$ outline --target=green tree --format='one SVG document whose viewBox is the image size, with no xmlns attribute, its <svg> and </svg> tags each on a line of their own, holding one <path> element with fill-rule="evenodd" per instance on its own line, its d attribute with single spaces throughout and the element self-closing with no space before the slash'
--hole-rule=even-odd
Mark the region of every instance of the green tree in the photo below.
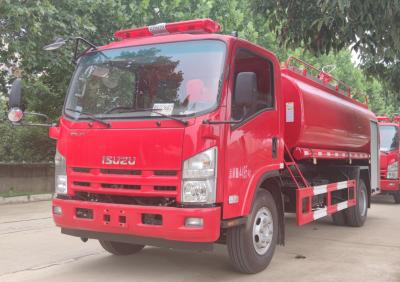
<svg viewBox="0 0 400 282">
<path fill-rule="evenodd" d="M 29 110 L 48 114 L 54 121 L 59 116 L 66 92 L 74 67 L 71 61 L 73 50 L 72 44 L 54 52 L 44 52 L 41 47 L 60 37 L 81 36 L 98 45 L 103 45 L 113 40 L 113 34 L 116 30 L 158 23 L 205 17 L 211 17 L 221 22 L 224 31 L 239 30 L 242 37 L 254 40 L 257 35 L 254 25 L 248 21 L 244 12 L 245 5 L 242 1 L 202 0 L 197 1 L 181 0 L 138 0 L 134 1 L 130 0 L 75 0 L 63 1 L 41 0 L 32 1 L 16 0 L 2 0 L 0 7 L 0 69 L 18 69 L 22 74 L 24 81 L 24 94 Z M 9 156 L 16 161 L 38 161 L 51 159 L 54 152 L 52 140 L 47 139 L 46 129 L 15 128 L 2 124 L 0 130 L 0 161 L 10 160 Z M 0 94 L 4 98 L 7 90 L 6 86 L 16 77 L 4 75 L 0 76 Z M 20 147 L 26 144 L 32 144 L 38 140 L 41 146 L 32 146 Z M 5 110 L 5 100 L 0 98 L 1 108 Z"/>
<path fill-rule="evenodd" d="M 396 0 L 383 0 L 379 1 L 373 0 L 316 0 L 305 0 L 301 1 L 293 0 L 280 0 L 276 1 L 262 0 L 252 0 L 252 12 L 257 16 L 262 16 L 269 19 L 270 26 L 276 33 L 280 46 L 295 48 L 301 46 L 316 55 L 327 54 L 331 51 L 337 52 L 349 48 L 359 53 L 362 68 L 370 75 L 374 76 L 381 80 L 392 91 L 389 95 L 394 103 L 400 104 L 400 82 L 398 78 L 400 74 L 400 2 Z"/>
<path fill-rule="evenodd" d="M 253 0 L 253 11 L 264 16 L 268 16 L 272 28 L 277 32 L 280 43 L 289 46 L 295 47 L 303 45 L 314 53 L 328 53 L 332 50 L 339 51 L 348 46 L 352 46 L 355 51 L 359 50 L 363 53 L 370 53 L 386 60 L 393 60 L 397 58 L 400 47 L 400 2 L 395 0 L 384 0 L 380 1 L 370 0 L 316 0 L 305 0 L 301 1 L 293 0 L 280 0 L 276 1 L 260 0 Z"/>
<path fill-rule="evenodd" d="M 71 61 L 74 47 L 70 44 L 54 52 L 45 52 L 41 48 L 58 37 L 82 36 L 97 45 L 103 45 L 113 40 L 113 34 L 116 30 L 158 23 L 208 17 L 218 21 L 222 27 L 222 33 L 229 34 L 233 31 L 238 31 L 240 37 L 256 43 L 274 52 L 281 60 L 285 60 L 292 53 L 320 67 L 331 64 L 337 65 L 333 74 L 354 87 L 356 93 L 368 93 L 373 109 L 388 110 L 388 104 L 393 103 L 393 92 L 387 90 L 389 82 L 384 86 L 376 80 L 366 80 L 361 70 L 352 64 L 350 52 L 345 50 L 335 54 L 331 54 L 316 58 L 315 51 L 325 53 L 329 50 L 338 50 L 355 42 L 351 41 L 333 41 L 334 44 L 318 45 L 311 39 L 315 29 L 321 26 L 318 30 L 325 28 L 325 22 L 321 23 L 318 10 L 324 4 L 325 13 L 330 13 L 333 5 L 344 1 L 317 1 L 318 5 L 313 4 L 309 1 L 278 1 L 278 5 L 268 1 L 255 0 L 251 2 L 235 0 L 144 0 L 73 0 L 65 1 L 43 0 L 30 1 L 18 0 L 0 0 L 0 110 L 5 110 L 6 90 L 14 76 L 7 75 L 7 69 L 19 69 L 24 80 L 24 92 L 29 110 L 46 113 L 55 121 L 60 114 L 65 95 L 74 67 Z M 0 160 L 31 161 L 51 160 L 54 151 L 54 143 L 48 139 L 45 129 L 15 128 L 2 124 L 0 128 Z M 309 23 L 314 28 L 302 34 L 295 31 L 305 31 Z M 363 42 L 357 48 L 365 48 L 369 45 Z M 291 17 L 285 20 L 286 7 Z M 294 51 L 281 46 L 298 47 Z M 344 5 L 346 12 L 354 6 Z M 278 32 L 278 41 L 271 27 Z M 308 8 L 313 12 L 309 16 Z M 343 14 L 336 20 L 343 19 Z M 251 14 L 252 8 L 257 11 Z M 351 33 L 349 28 L 345 34 Z M 309 48 L 315 45 L 317 49 Z M 368 62 L 366 57 L 362 62 Z M 307 47 L 302 49 L 301 44 Z M 395 111 L 393 106 L 390 111 Z"/>
</svg>

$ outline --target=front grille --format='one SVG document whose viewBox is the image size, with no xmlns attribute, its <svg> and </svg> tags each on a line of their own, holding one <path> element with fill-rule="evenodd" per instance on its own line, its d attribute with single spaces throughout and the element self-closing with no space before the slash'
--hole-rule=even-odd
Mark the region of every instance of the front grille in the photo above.
<svg viewBox="0 0 400 282">
<path fill-rule="evenodd" d="M 141 171 L 139 170 L 131 170 L 113 169 L 102 169 L 99 171 L 103 174 L 107 174 L 124 175 L 141 175 Z"/>
<path fill-rule="evenodd" d="M 177 171 L 173 170 L 156 170 L 155 172 L 154 170 L 154 175 L 161 176 L 175 176 L 177 175 Z"/>
<path fill-rule="evenodd" d="M 118 184 L 104 184 L 104 183 L 100 185 L 102 188 L 113 189 L 125 189 L 140 190 L 140 185 L 134 185 Z"/>
<path fill-rule="evenodd" d="M 70 187 L 74 194 L 79 196 L 78 199 L 86 201 L 102 201 L 114 203 L 137 204 L 160 205 L 164 205 L 176 200 L 180 184 L 180 172 L 176 170 L 144 170 L 96 168 L 71 167 L 68 171 L 68 178 Z"/>
<path fill-rule="evenodd" d="M 89 168 L 75 167 L 73 168 L 72 168 L 74 172 L 83 173 L 89 173 L 90 171 L 90 169 Z"/>
<path fill-rule="evenodd" d="M 176 186 L 154 186 L 154 190 L 161 191 L 176 191 Z"/>
<path fill-rule="evenodd" d="M 89 182 L 75 181 L 72 183 L 76 186 L 89 187 L 90 187 L 90 183 Z"/>
</svg>

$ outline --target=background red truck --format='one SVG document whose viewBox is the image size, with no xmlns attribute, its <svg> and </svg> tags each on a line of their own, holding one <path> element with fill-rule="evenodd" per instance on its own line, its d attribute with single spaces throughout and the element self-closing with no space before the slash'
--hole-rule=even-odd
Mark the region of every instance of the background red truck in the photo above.
<svg viewBox="0 0 400 282">
<path fill-rule="evenodd" d="M 400 152 L 399 145 L 399 130 L 400 116 L 396 116 L 392 120 L 386 116 L 378 116 L 379 125 L 380 129 L 380 177 L 380 192 L 384 194 L 389 194 L 393 196 L 395 203 L 400 204 L 400 192 L 399 169 L 399 156 Z"/>
<path fill-rule="evenodd" d="M 212 20 L 204 19 L 116 31 L 116 41 L 100 48 L 89 43 L 89 49 L 77 57 L 78 64 L 70 85 L 59 123 L 50 127 L 50 137 L 57 140 L 56 169 L 56 195 L 53 201 L 54 220 L 63 233 L 80 237 L 85 241 L 89 238 L 97 239 L 106 250 L 117 255 L 134 254 L 147 245 L 201 249 L 211 248 L 214 243 L 226 244 L 233 264 L 240 272 L 253 273 L 261 271 L 269 264 L 277 244 L 284 244 L 284 212 L 296 213 L 298 225 L 302 225 L 331 214 L 336 225 L 362 226 L 366 220 L 371 194 L 378 188 L 379 156 L 377 119 L 367 106 L 351 98 L 350 87 L 327 74 L 295 58 L 290 58 L 282 67 L 274 54 L 259 46 L 234 36 L 217 34 L 220 25 Z M 20 81 L 16 81 L 11 91 L 9 119 L 21 125 Z M 66 42 L 60 39 L 45 48 L 56 49 Z"/>
</svg>

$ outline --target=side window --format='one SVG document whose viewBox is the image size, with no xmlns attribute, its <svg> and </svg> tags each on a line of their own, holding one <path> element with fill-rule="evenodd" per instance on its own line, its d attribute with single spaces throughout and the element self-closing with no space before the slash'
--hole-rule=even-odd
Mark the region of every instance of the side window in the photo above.
<svg viewBox="0 0 400 282">
<path fill-rule="evenodd" d="M 234 74 L 235 79 L 234 86 L 234 90 L 232 102 L 232 120 L 239 120 L 244 119 L 263 109 L 274 107 L 273 73 L 273 66 L 270 61 L 246 50 L 239 50 L 236 55 L 235 59 Z"/>
</svg>

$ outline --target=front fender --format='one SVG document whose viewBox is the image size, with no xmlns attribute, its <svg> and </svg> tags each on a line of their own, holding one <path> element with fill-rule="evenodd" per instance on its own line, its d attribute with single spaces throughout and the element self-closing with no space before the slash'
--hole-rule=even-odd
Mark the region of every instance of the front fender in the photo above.
<svg viewBox="0 0 400 282">
<path fill-rule="evenodd" d="M 254 200 L 254 196 L 256 191 L 266 179 L 274 177 L 278 177 L 280 175 L 279 170 L 279 164 L 278 166 L 274 165 L 271 165 L 253 177 L 250 182 L 247 190 L 243 199 L 242 207 L 241 211 L 240 216 L 246 216 L 250 213 L 252 205 Z"/>
</svg>

